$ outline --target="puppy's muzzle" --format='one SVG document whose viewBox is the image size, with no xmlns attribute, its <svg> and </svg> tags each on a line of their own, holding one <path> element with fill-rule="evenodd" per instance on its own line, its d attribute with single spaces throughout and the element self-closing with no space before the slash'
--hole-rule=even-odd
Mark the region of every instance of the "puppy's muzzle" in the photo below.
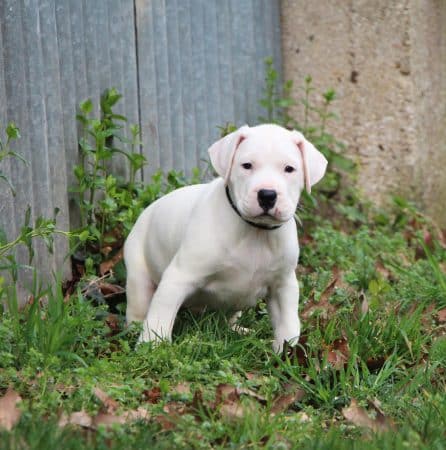
<svg viewBox="0 0 446 450">
<path fill-rule="evenodd" d="M 260 206 L 264 211 L 266 213 L 272 208 L 273 208 L 276 202 L 277 196 L 277 194 L 275 190 L 266 189 L 262 189 L 258 191 L 258 202 Z"/>
</svg>

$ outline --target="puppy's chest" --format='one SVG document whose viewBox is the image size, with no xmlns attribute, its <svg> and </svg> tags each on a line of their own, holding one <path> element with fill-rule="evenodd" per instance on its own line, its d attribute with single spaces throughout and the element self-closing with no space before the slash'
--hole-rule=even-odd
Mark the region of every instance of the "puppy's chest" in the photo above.
<svg viewBox="0 0 446 450">
<path fill-rule="evenodd" d="M 205 298 L 216 306 L 225 306 L 236 309 L 254 306 L 258 298 L 265 298 L 268 289 L 280 275 L 285 266 L 283 258 L 272 249 L 242 243 L 235 247 L 228 249 L 221 261 L 216 272 L 210 275 L 205 285 L 198 296 L 203 299 Z"/>
</svg>

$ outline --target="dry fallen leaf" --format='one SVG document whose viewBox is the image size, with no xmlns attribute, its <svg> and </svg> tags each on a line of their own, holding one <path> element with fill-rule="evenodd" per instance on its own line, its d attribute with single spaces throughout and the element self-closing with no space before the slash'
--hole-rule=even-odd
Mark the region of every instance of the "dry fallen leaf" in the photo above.
<svg viewBox="0 0 446 450">
<path fill-rule="evenodd" d="M 92 428 L 93 419 L 86 411 L 82 410 L 83 411 L 74 412 L 67 416 L 64 412 L 61 416 L 58 423 L 59 427 L 64 427 L 68 425 L 74 425 L 81 426 L 87 428 Z"/>
<path fill-rule="evenodd" d="M 173 394 L 183 395 L 187 395 L 191 394 L 191 388 L 190 383 L 186 382 L 181 382 L 177 384 L 177 385 L 170 389 L 170 393 Z"/>
<path fill-rule="evenodd" d="M 68 425 L 74 425 L 95 430 L 98 426 L 102 425 L 108 427 L 114 424 L 123 424 L 139 420 L 146 420 L 150 419 L 150 415 L 148 411 L 141 407 L 137 408 L 139 409 L 126 411 L 119 416 L 109 412 L 100 412 L 96 415 L 92 417 L 84 410 L 72 413 L 70 415 L 62 414 L 58 423 L 59 427 L 64 427 Z"/>
<path fill-rule="evenodd" d="M 234 401 L 239 399 L 241 395 L 245 395 L 255 399 L 261 402 L 266 402 L 265 397 L 261 396 L 256 392 L 250 389 L 241 387 L 239 388 L 229 384 L 223 383 L 217 386 L 216 392 L 215 405 L 217 405 L 226 401 Z"/>
<path fill-rule="evenodd" d="M 265 379 L 266 378 L 262 375 L 254 372 L 247 372 L 243 374 L 245 376 L 247 380 L 251 382 L 251 384 L 259 385 L 263 383 Z"/>
<path fill-rule="evenodd" d="M 20 409 L 18 409 L 16 405 L 21 399 L 20 395 L 15 391 L 9 387 L 5 394 L 0 400 L 0 427 L 10 431 L 19 420 L 21 415 Z"/>
<path fill-rule="evenodd" d="M 190 405 L 191 410 L 196 412 L 205 409 L 209 408 L 210 405 L 206 404 L 205 403 L 203 399 L 203 394 L 201 390 L 200 389 L 196 389 L 194 393 L 193 399 Z"/>
<path fill-rule="evenodd" d="M 336 312 L 336 307 L 329 302 L 329 300 L 335 289 L 340 279 L 340 273 L 338 269 L 334 268 L 333 271 L 333 277 L 324 290 L 321 294 L 318 302 L 315 304 L 314 296 L 309 300 L 302 311 L 301 316 L 303 319 L 307 319 L 311 317 L 316 311 L 321 311 L 322 318 L 328 318 L 332 314 Z"/>
<path fill-rule="evenodd" d="M 446 321 L 446 308 L 443 309 L 438 311 L 437 315 L 437 319 L 439 323 L 445 323 Z"/>
<path fill-rule="evenodd" d="M 363 291 L 362 293 L 361 291 L 360 298 L 361 300 L 362 298 L 361 307 L 361 313 L 362 315 L 366 315 L 369 311 L 369 304 L 366 296 Z"/>
<path fill-rule="evenodd" d="M 228 401 L 221 405 L 219 409 L 220 416 L 224 419 L 228 420 L 241 419 L 245 417 L 249 414 L 251 414 L 256 410 L 255 406 L 252 402 L 250 403 L 246 402 L 242 403 L 239 401 Z"/>
<path fill-rule="evenodd" d="M 370 418 L 366 411 L 363 407 L 359 406 L 356 400 L 352 398 L 350 406 L 342 409 L 342 413 L 345 418 L 349 421 L 353 423 L 354 425 L 375 430 L 375 424 L 374 420 Z"/>
<path fill-rule="evenodd" d="M 163 406 L 163 410 L 164 414 L 158 415 L 155 419 L 161 426 L 164 431 L 166 431 L 174 429 L 180 417 L 188 412 L 189 412 L 189 408 L 184 403 L 180 402 L 170 402 Z"/>
<path fill-rule="evenodd" d="M 163 411 L 167 414 L 171 416 L 177 416 L 185 414 L 188 410 L 187 406 L 186 404 L 182 402 L 172 401 L 173 402 L 166 403 L 163 407 Z"/>
<path fill-rule="evenodd" d="M 284 360 L 288 359 L 293 360 L 297 360 L 298 364 L 304 367 L 308 366 L 308 356 L 309 352 L 308 341 L 308 336 L 304 335 L 300 336 L 298 344 L 292 346 L 286 342 L 285 343 L 282 355 L 282 359 Z"/>
<path fill-rule="evenodd" d="M 105 425 L 103 426 L 108 427 L 114 424 L 123 424 L 127 422 L 126 417 L 122 415 L 116 415 L 112 413 L 103 412 L 99 412 L 94 418 L 93 416 L 92 424 L 92 428 L 96 428 L 100 425 Z"/>
<path fill-rule="evenodd" d="M 220 383 L 216 388 L 215 405 L 216 406 L 226 401 L 234 401 L 239 399 L 239 396 L 237 392 L 236 387 L 232 385 L 224 383 Z"/>
<path fill-rule="evenodd" d="M 432 320 L 435 319 L 435 305 L 431 302 L 422 312 L 421 321 L 424 327 L 429 328 L 432 324 Z M 419 306 L 419 302 L 415 302 L 410 310 L 409 315 L 416 311 Z M 439 322 L 439 316 L 437 313 L 437 316 L 436 316 Z"/>
<path fill-rule="evenodd" d="M 106 324 L 109 328 L 112 335 L 114 335 L 118 334 L 121 330 L 121 328 L 119 320 L 119 316 L 115 314 L 109 313 L 106 318 L 105 321 Z"/>
<path fill-rule="evenodd" d="M 375 432 L 381 432 L 388 431 L 394 427 L 393 422 L 385 416 L 381 408 L 380 402 L 376 399 L 368 404 L 372 407 L 375 412 L 376 418 L 371 418 L 365 409 L 359 405 L 355 399 L 352 399 L 349 407 L 342 409 L 343 416 L 355 425 L 360 427 L 369 429 Z"/>
<path fill-rule="evenodd" d="M 114 295 L 123 294 L 125 291 L 125 289 L 118 285 L 102 281 L 98 283 L 98 287 L 103 295 L 104 295 L 104 298 L 108 298 L 114 296 Z"/>
<path fill-rule="evenodd" d="M 270 414 L 273 415 L 286 411 L 294 402 L 302 400 L 305 395 L 305 391 L 296 385 L 289 384 L 284 387 L 285 392 L 274 399 L 270 410 Z"/>
<path fill-rule="evenodd" d="M 124 418 L 125 417 L 127 422 L 132 421 L 143 420 L 147 420 L 151 418 L 150 414 L 146 409 L 142 407 L 138 407 L 136 410 L 130 410 L 123 413 Z"/>
<path fill-rule="evenodd" d="M 93 390 L 94 395 L 99 399 L 105 408 L 108 413 L 112 413 L 116 411 L 119 405 L 117 401 L 113 399 L 109 396 L 101 389 L 97 387 L 96 386 Z"/>
<path fill-rule="evenodd" d="M 250 389 L 246 388 L 237 388 L 237 393 L 240 395 L 246 395 L 260 402 L 264 403 L 266 402 L 266 398 L 265 397 Z"/>
<path fill-rule="evenodd" d="M 228 420 L 238 419 L 242 418 L 251 413 L 256 409 L 256 403 L 255 401 L 265 403 L 266 399 L 253 390 L 246 388 L 240 388 L 224 383 L 217 386 L 215 400 L 213 404 L 209 405 L 211 409 L 218 409 L 221 417 Z M 241 396 L 246 396 L 247 398 L 243 403 L 241 400 Z"/>
<path fill-rule="evenodd" d="M 100 264 L 100 272 L 101 276 L 105 274 L 114 268 L 114 266 L 120 262 L 123 258 L 123 249 L 121 249 L 110 259 L 105 261 Z"/>
<path fill-rule="evenodd" d="M 386 416 L 385 415 L 381 407 L 381 402 L 377 399 L 376 398 L 371 401 L 369 401 L 369 406 L 374 408 L 373 409 L 375 410 L 375 414 L 376 416 L 375 421 L 378 425 L 380 431 L 387 431 L 391 429 L 396 429 L 395 424 L 392 419 Z"/>
<path fill-rule="evenodd" d="M 156 386 L 148 390 L 146 390 L 142 393 L 147 401 L 148 402 L 153 404 L 158 403 L 161 398 L 161 390 L 159 386 Z"/>
<path fill-rule="evenodd" d="M 344 336 L 343 338 L 337 339 L 328 347 L 327 362 L 334 368 L 339 370 L 347 365 L 350 355 L 350 351 L 347 339 Z"/>
</svg>

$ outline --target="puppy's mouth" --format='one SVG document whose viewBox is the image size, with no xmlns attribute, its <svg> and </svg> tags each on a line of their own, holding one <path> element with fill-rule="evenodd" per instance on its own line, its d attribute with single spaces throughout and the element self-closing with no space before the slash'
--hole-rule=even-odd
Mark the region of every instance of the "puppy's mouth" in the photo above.
<svg viewBox="0 0 446 450">
<path fill-rule="evenodd" d="M 279 216 L 276 216 L 273 211 L 269 212 L 264 212 L 255 216 L 247 217 L 246 216 L 247 220 L 264 225 L 276 225 L 284 223 L 288 221 L 288 218 L 283 218 Z"/>
<path fill-rule="evenodd" d="M 262 209 L 258 207 L 253 208 L 243 207 L 242 205 L 241 212 L 242 216 L 247 220 L 260 224 L 265 225 L 280 225 L 288 221 L 291 217 L 283 209 L 276 205 L 268 210 Z"/>
</svg>

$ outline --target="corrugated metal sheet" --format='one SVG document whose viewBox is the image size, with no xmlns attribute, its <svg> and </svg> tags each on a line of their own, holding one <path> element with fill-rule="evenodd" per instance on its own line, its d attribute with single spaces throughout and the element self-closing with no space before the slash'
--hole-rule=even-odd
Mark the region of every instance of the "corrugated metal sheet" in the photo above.
<svg viewBox="0 0 446 450">
<path fill-rule="evenodd" d="M 138 69 L 140 84 L 140 113 L 144 146 L 149 162 L 146 172 L 150 174 L 158 167 L 179 169 L 188 172 L 204 158 L 208 147 L 219 135 L 218 125 L 223 125 L 227 122 L 244 123 L 255 123 L 261 111 L 257 101 L 261 97 L 264 78 L 264 57 L 273 56 L 278 67 L 281 63 L 280 38 L 280 6 L 277 0 L 162 0 L 156 1 L 136 0 L 138 60 Z"/>
<path fill-rule="evenodd" d="M 227 122 L 254 123 L 261 112 L 258 101 L 261 96 L 264 76 L 263 59 L 272 55 L 280 68 L 280 0 L 0 0 L 0 126 L 14 120 L 21 129 L 22 138 L 14 148 L 29 162 L 29 167 L 12 160 L 2 162 L 1 168 L 12 180 L 18 193 L 13 199 L 5 184 L 0 184 L 0 225 L 11 238 L 17 234 L 22 224 L 26 205 L 31 204 L 34 218 L 40 215 L 51 217 L 55 207 L 60 209 L 58 224 L 63 230 L 76 221 L 76 210 L 67 189 L 74 183 L 72 172 L 78 156 L 77 144 L 78 132 L 75 116 L 79 102 L 90 97 L 98 104 L 99 97 L 106 88 L 115 87 L 124 95 L 116 111 L 127 116 L 131 123 L 139 123 L 142 129 L 143 151 L 150 161 L 145 173 L 145 179 L 158 168 L 184 170 L 187 174 L 205 158 L 207 147 L 220 135 L 217 126 Z M 65 241 L 59 239 L 56 256 L 49 256 L 41 243 L 37 245 L 37 265 L 48 273 L 59 269 L 68 249 Z M 121 160 L 113 168 L 121 173 L 125 170 Z"/>
</svg>

